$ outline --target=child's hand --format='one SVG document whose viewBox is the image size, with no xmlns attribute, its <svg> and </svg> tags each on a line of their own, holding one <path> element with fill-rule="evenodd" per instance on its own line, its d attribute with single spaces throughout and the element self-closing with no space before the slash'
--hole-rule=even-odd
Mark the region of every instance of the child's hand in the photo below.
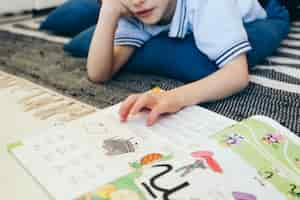
<svg viewBox="0 0 300 200">
<path fill-rule="evenodd" d="M 149 109 L 150 111 L 147 118 L 147 125 L 153 125 L 161 114 L 170 113 L 174 113 L 178 111 L 183 107 L 182 99 L 177 93 L 169 91 L 155 92 L 149 91 L 151 92 L 147 92 L 139 94 L 135 94 L 131 95 L 122 103 L 119 113 L 121 121 L 125 122 L 130 114 L 132 115 L 136 114 L 145 108 Z"/>
<path fill-rule="evenodd" d="M 125 0 L 102 0 L 102 9 L 105 10 L 113 11 L 113 13 L 118 15 L 119 16 L 130 16 L 131 14 L 130 10 L 127 8 L 123 2 Z"/>
</svg>

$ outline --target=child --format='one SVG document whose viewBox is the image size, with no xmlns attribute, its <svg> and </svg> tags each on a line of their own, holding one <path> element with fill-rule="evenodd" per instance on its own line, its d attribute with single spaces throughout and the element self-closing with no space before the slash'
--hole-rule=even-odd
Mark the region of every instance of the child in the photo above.
<svg viewBox="0 0 300 200">
<path fill-rule="evenodd" d="M 187 106 L 224 98 L 240 91 L 248 85 L 248 67 L 246 54 L 251 48 L 243 23 L 250 23 L 267 17 L 267 13 L 257 0 L 102 0 L 102 6 L 99 19 L 90 48 L 87 65 L 88 75 L 91 80 L 96 82 L 109 80 L 128 60 L 135 50 L 160 33 L 167 30 L 169 37 L 182 39 L 189 34 L 193 34 L 197 48 L 220 68 L 206 77 L 169 91 L 151 92 L 130 95 L 122 104 L 119 114 L 122 121 L 126 121 L 129 114 L 135 114 L 144 108 L 150 109 L 147 120 L 147 125 L 152 125 L 162 113 L 174 113 Z M 185 66 L 187 71 L 189 70 L 189 66 Z"/>
</svg>

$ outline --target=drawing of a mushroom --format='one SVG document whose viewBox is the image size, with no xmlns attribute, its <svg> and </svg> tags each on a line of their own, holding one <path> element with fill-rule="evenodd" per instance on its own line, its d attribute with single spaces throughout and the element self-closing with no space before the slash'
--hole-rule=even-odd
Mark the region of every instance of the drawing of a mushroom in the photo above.
<svg viewBox="0 0 300 200">
<path fill-rule="evenodd" d="M 223 171 L 220 165 L 213 157 L 213 152 L 209 151 L 196 151 L 191 153 L 192 157 L 196 158 L 197 159 L 203 159 L 207 162 L 206 163 L 210 169 L 217 173 L 223 173 Z"/>
</svg>

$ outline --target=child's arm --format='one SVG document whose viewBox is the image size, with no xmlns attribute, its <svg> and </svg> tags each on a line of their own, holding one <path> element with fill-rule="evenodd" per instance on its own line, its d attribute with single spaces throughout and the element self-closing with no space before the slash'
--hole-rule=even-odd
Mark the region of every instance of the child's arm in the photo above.
<svg viewBox="0 0 300 200">
<path fill-rule="evenodd" d="M 249 81 L 248 72 L 248 66 L 246 56 L 245 54 L 241 54 L 241 55 L 237 57 L 230 62 L 226 64 L 220 69 L 211 75 L 207 77 L 195 82 L 181 87 L 174 90 L 173 92 L 178 93 L 181 97 L 180 93 L 185 94 L 192 94 L 190 95 L 184 95 L 183 105 L 181 106 L 186 106 L 200 103 L 213 101 L 217 100 L 222 99 L 238 92 L 247 87 Z"/>
<path fill-rule="evenodd" d="M 183 107 L 200 103 L 218 100 L 226 97 L 238 92 L 243 89 L 248 85 L 248 67 L 245 53 L 241 55 L 224 65 L 221 69 L 205 78 L 183 86 L 176 88 L 172 90 L 158 93 L 148 92 L 141 94 L 135 94 L 128 97 L 123 103 L 119 111 L 120 115 L 121 121 L 126 121 L 129 114 L 135 114 L 144 108 L 147 108 L 151 110 L 148 116 L 147 123 L 148 125 L 152 125 L 158 118 L 161 114 L 168 113 L 173 113 L 178 111 L 183 108 Z"/>
<path fill-rule="evenodd" d="M 129 13 L 125 7 L 122 4 L 120 0 L 102 0 L 102 6 L 98 22 L 96 26 L 95 32 L 92 40 L 87 62 L 87 70 L 89 79 L 94 82 L 103 82 L 110 79 L 121 67 L 127 61 L 134 51 L 135 47 L 131 46 L 114 46 L 114 42 L 113 42 L 119 18 L 124 15 L 126 15 Z"/>
</svg>

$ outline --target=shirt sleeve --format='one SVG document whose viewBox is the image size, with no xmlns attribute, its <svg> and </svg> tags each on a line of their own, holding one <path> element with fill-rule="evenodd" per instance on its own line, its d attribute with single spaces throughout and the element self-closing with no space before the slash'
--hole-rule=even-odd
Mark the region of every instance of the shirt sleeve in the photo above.
<svg viewBox="0 0 300 200">
<path fill-rule="evenodd" d="M 204 3 L 199 3 L 192 19 L 192 27 L 196 45 L 200 51 L 207 55 L 211 60 L 215 62 L 218 67 L 221 67 L 240 54 L 251 50 L 251 48 L 246 31 L 245 31 L 241 14 L 238 6 L 236 0 L 208 0 L 206 1 L 201 1 Z"/>
<path fill-rule="evenodd" d="M 144 30 L 143 30 L 142 26 L 139 22 L 134 19 L 128 18 L 120 18 L 115 35 L 114 40 L 114 44 L 117 45 L 127 45 L 132 46 L 139 47 L 143 46 L 145 42 L 149 40 L 152 36 Z"/>
</svg>

